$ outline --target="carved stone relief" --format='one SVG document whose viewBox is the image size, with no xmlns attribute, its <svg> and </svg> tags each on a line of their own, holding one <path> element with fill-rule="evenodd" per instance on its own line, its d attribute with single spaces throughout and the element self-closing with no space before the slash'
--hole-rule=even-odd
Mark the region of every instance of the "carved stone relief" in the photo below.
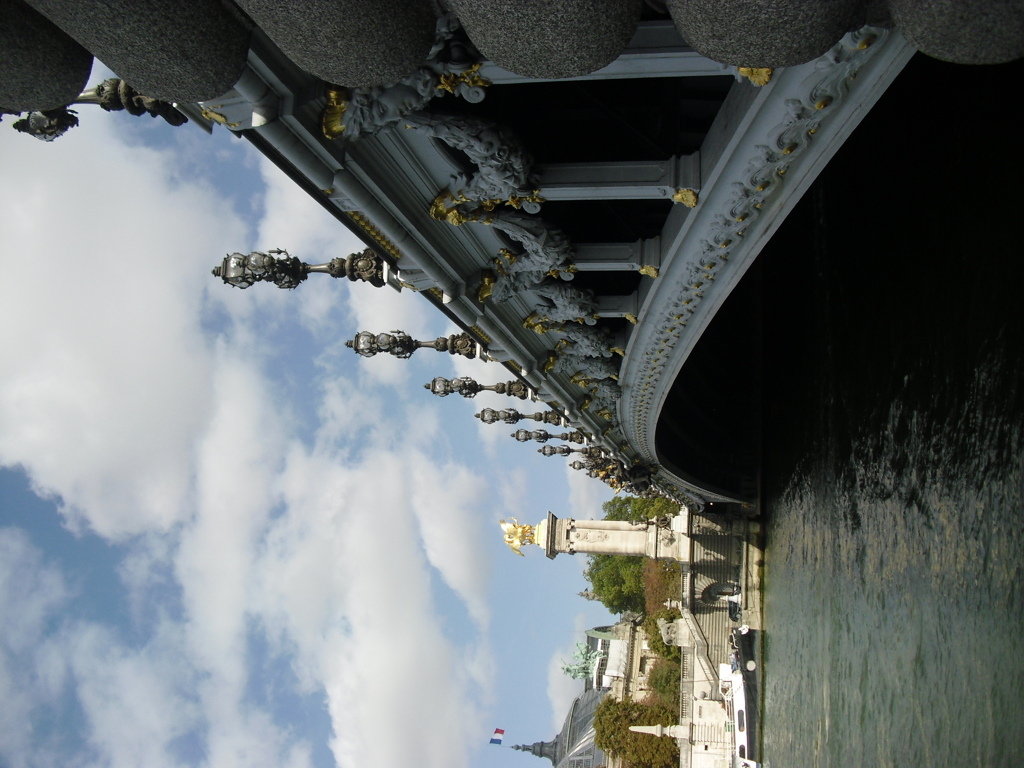
<svg viewBox="0 0 1024 768">
<path fill-rule="evenodd" d="M 534 193 L 537 186 L 537 177 L 532 171 L 533 159 L 509 129 L 476 117 L 419 113 L 406 116 L 404 123 L 412 129 L 440 141 L 465 154 L 478 170 L 468 181 L 464 175 L 453 178 L 450 188 L 453 197 L 465 202 L 471 201 L 492 208 L 499 204 L 513 205 L 534 213 L 540 210 L 539 200 Z"/>
<path fill-rule="evenodd" d="M 324 133 L 329 138 L 344 136 L 351 140 L 375 134 L 387 126 L 394 125 L 413 112 L 423 109 L 431 100 L 445 92 L 457 95 L 472 103 L 482 101 L 485 96 L 485 89 L 491 83 L 476 74 L 484 58 L 468 38 L 453 14 L 447 14 L 438 19 L 435 43 L 426 61 L 411 74 L 397 82 L 387 85 L 351 89 L 343 104 L 333 105 L 333 109 L 340 114 L 336 131 Z"/>
<path fill-rule="evenodd" d="M 732 194 L 716 215 L 704 238 L 699 241 L 692 253 L 678 255 L 687 263 L 674 282 L 662 285 L 670 299 L 663 305 L 670 308 L 656 319 L 648 318 L 655 332 L 647 334 L 642 347 L 630 354 L 641 363 L 634 378 L 637 382 L 622 410 L 629 415 L 633 441 L 645 460 L 653 463 L 656 459 L 649 449 L 653 442 L 648 434 L 650 412 L 658 384 L 671 354 L 687 331 L 687 322 L 698 308 L 719 273 L 728 268 L 730 255 L 758 222 L 763 204 L 769 201 L 784 184 L 788 167 L 814 142 L 820 126 L 829 119 L 848 92 L 857 74 L 884 38 L 890 34 L 885 30 L 866 27 L 848 35 L 813 65 L 821 76 L 808 85 L 801 97 L 786 101 L 787 117 L 765 136 L 766 143 L 757 146 L 740 178 L 731 184 Z M 655 480 L 666 495 L 695 509 L 703 508 L 703 500 L 690 489 L 685 489 L 661 476 Z"/>
</svg>

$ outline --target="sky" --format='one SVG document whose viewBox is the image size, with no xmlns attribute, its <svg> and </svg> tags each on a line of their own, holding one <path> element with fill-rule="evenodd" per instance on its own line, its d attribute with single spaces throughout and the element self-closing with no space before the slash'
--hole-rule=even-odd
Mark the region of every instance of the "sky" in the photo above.
<svg viewBox="0 0 1024 768">
<path fill-rule="evenodd" d="M 535 524 L 547 513 L 595 519 L 611 493 L 602 485 L 511 439 L 509 425 L 482 425 L 472 413 L 510 401 L 487 392 L 473 400 L 434 397 L 421 387 L 434 376 L 470 374 L 485 384 L 509 378 L 504 367 L 421 350 L 410 360 L 360 359 L 343 345 L 356 331 L 401 329 L 422 340 L 456 330 L 420 296 L 314 275 L 292 293 L 265 284 L 237 291 L 209 275 L 227 252 L 282 248 L 312 264 L 363 249 L 353 236 L 243 140 L 218 127 L 210 137 L 198 128 L 82 106 L 80 126 L 48 145 L 0 123 L 0 702 L 0 766 L 276 766 L 541 768 L 534 757 L 487 744 L 494 727 L 506 729 L 505 745 L 551 739 L 581 686 L 558 671 L 585 629 L 611 620 L 600 605 L 579 598 L 586 560 L 562 555 L 551 562 L 534 546 L 519 559 L 503 545 L 497 520 L 510 515 Z"/>
</svg>

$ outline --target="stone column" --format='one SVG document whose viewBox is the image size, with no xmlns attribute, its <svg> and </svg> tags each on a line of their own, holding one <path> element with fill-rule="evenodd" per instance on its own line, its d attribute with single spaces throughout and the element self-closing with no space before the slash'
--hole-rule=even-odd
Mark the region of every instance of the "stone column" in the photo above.
<svg viewBox="0 0 1024 768">
<path fill-rule="evenodd" d="M 633 732 L 643 733 L 659 737 L 665 736 L 678 739 L 689 738 L 689 728 L 681 725 L 665 726 L 660 724 L 652 726 L 630 726 L 629 730 Z"/>
<path fill-rule="evenodd" d="M 649 239 L 639 240 L 634 243 L 580 243 L 575 245 L 575 254 L 573 264 L 577 272 L 592 271 L 642 271 L 652 277 L 656 277 L 661 264 L 660 249 L 660 236 Z"/>
<path fill-rule="evenodd" d="M 601 295 L 596 298 L 596 309 L 598 316 L 606 318 L 620 317 L 632 318 L 631 322 L 635 322 L 639 309 L 638 292 L 626 295 Z"/>
<path fill-rule="evenodd" d="M 636 523 L 621 521 L 560 519 L 549 513 L 547 519 L 536 527 L 533 541 L 544 548 L 546 556 L 553 559 L 559 553 L 615 554 L 688 561 L 690 556 L 690 541 L 685 531 L 686 522 L 683 516 L 674 517 L 667 527 L 655 521 Z"/>
<path fill-rule="evenodd" d="M 674 156 L 665 160 L 657 161 L 606 162 L 598 163 L 566 163 L 539 165 L 535 169 L 540 176 L 539 195 L 547 200 L 577 200 L 672 199 L 681 190 L 700 191 L 700 166 L 699 153 L 685 156 Z"/>
</svg>

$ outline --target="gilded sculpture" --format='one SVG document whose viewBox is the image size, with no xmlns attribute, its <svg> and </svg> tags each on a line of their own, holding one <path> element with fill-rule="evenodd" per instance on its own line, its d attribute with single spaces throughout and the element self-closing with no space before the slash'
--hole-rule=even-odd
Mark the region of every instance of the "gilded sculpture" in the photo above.
<svg viewBox="0 0 1024 768">
<path fill-rule="evenodd" d="M 517 519 L 513 517 L 507 522 L 503 519 L 498 521 L 504 533 L 504 541 L 517 555 L 524 556 L 520 549 L 522 545 L 538 543 L 534 540 L 534 527 L 530 525 L 519 524 Z"/>
</svg>

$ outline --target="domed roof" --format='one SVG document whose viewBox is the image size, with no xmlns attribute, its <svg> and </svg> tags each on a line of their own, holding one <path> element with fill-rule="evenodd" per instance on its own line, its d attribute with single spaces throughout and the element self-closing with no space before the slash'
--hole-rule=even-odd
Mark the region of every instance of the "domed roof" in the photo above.
<svg viewBox="0 0 1024 768">
<path fill-rule="evenodd" d="M 594 744 L 593 720 L 597 706 L 608 692 L 604 690 L 596 690 L 591 688 L 583 692 L 573 701 L 560 732 L 552 740 L 545 742 L 537 742 L 531 745 L 515 745 L 512 749 L 528 752 L 538 757 L 549 759 L 555 768 L 567 765 L 571 762 L 576 766 L 587 766 L 587 761 L 581 759 L 590 756 L 589 766 L 605 764 L 604 755 Z"/>
</svg>

